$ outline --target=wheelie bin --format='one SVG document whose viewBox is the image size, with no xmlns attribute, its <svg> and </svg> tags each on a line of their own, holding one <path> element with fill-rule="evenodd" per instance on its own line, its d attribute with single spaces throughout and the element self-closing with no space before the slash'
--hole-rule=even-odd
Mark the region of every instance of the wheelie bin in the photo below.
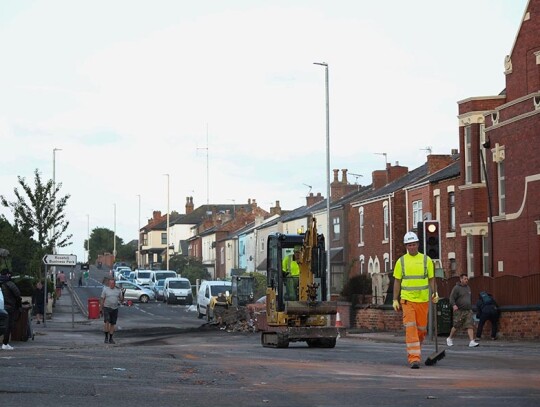
<svg viewBox="0 0 540 407">
<path fill-rule="evenodd" d="M 21 341 L 26 342 L 32 335 L 30 325 L 29 316 L 29 312 L 32 307 L 29 303 L 23 303 L 22 307 L 20 308 L 19 315 L 11 331 L 11 341 Z"/>
</svg>

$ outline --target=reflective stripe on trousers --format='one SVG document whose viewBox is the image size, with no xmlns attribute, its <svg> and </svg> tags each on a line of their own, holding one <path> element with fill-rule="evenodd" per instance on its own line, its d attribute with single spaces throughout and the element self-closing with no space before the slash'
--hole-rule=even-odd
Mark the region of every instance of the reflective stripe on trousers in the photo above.
<svg viewBox="0 0 540 407">
<path fill-rule="evenodd" d="M 427 333 L 428 306 L 429 302 L 416 303 L 408 301 L 402 300 L 401 304 L 403 312 L 403 322 L 405 329 L 407 353 L 408 355 L 408 363 L 417 362 L 421 362 L 421 346 Z"/>
</svg>

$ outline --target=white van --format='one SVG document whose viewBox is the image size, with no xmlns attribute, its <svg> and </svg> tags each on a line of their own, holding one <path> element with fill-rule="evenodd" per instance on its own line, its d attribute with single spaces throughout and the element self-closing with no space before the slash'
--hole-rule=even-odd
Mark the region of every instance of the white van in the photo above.
<svg viewBox="0 0 540 407">
<path fill-rule="evenodd" d="M 135 270 L 135 283 L 144 287 L 150 287 L 151 279 L 151 270 Z"/>
<path fill-rule="evenodd" d="M 197 305 L 198 319 L 202 318 L 206 316 L 208 311 L 208 308 L 211 298 L 227 291 L 231 292 L 232 284 L 230 281 L 213 281 L 203 280 L 201 284 L 197 293 Z"/>
<path fill-rule="evenodd" d="M 163 301 L 168 304 L 173 303 L 179 303 L 187 305 L 193 305 L 193 300 L 192 289 L 190 281 L 186 278 L 178 277 L 170 277 L 165 279 L 163 290 Z"/>
<path fill-rule="evenodd" d="M 150 287 L 153 288 L 156 283 L 160 280 L 164 280 L 167 278 L 174 278 L 178 277 L 177 273 L 175 271 L 167 270 L 151 270 L 150 273 Z"/>
</svg>

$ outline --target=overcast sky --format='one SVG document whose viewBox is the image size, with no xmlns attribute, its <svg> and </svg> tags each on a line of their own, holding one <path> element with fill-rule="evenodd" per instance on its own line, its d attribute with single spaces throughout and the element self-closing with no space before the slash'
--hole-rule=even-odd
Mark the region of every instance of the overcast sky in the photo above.
<svg viewBox="0 0 540 407">
<path fill-rule="evenodd" d="M 511 52 L 527 0 L 499 0 L 275 1 L 91 0 L 0 0 L 0 193 L 12 198 L 18 175 L 33 184 L 33 172 L 37 167 L 45 180 L 53 178 L 53 151 L 56 147 L 55 180 L 62 184 L 61 195 L 70 194 L 67 211 L 74 243 L 61 251 L 85 259 L 83 244 L 89 228 L 104 227 L 114 230 L 126 242 L 136 239 L 139 223 L 144 226 L 154 210 L 167 211 L 167 196 L 170 209 L 184 214 L 186 197 L 193 196 L 195 207 L 205 204 L 242 204 L 253 198 L 266 211 L 279 200 L 283 209 L 302 207 L 309 192 L 326 194 L 326 117 L 324 68 L 313 62 L 329 63 L 330 122 L 330 168 L 349 169 L 351 183 L 370 184 L 372 171 L 385 168 L 385 160 L 414 169 L 425 162 L 427 146 L 436 154 L 448 154 L 458 146 L 457 101 L 470 97 L 498 95 L 505 87 L 503 58 Z M 1 212 L 11 221 L 11 213 L 2 207 Z"/>
</svg>

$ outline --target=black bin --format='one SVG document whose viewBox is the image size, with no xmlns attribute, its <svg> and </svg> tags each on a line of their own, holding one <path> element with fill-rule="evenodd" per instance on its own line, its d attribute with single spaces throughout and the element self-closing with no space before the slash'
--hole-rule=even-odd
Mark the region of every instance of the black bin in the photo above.
<svg viewBox="0 0 540 407">
<path fill-rule="evenodd" d="M 12 329 L 11 334 L 11 341 L 27 341 L 31 336 L 31 330 L 29 320 L 29 312 L 32 307 L 27 303 L 23 303 L 23 304 L 20 310 L 19 315 Z"/>
<path fill-rule="evenodd" d="M 447 335 L 450 333 L 452 326 L 452 307 L 450 306 L 450 302 L 448 298 L 440 298 L 437 304 L 437 331 L 438 335 Z"/>
</svg>

